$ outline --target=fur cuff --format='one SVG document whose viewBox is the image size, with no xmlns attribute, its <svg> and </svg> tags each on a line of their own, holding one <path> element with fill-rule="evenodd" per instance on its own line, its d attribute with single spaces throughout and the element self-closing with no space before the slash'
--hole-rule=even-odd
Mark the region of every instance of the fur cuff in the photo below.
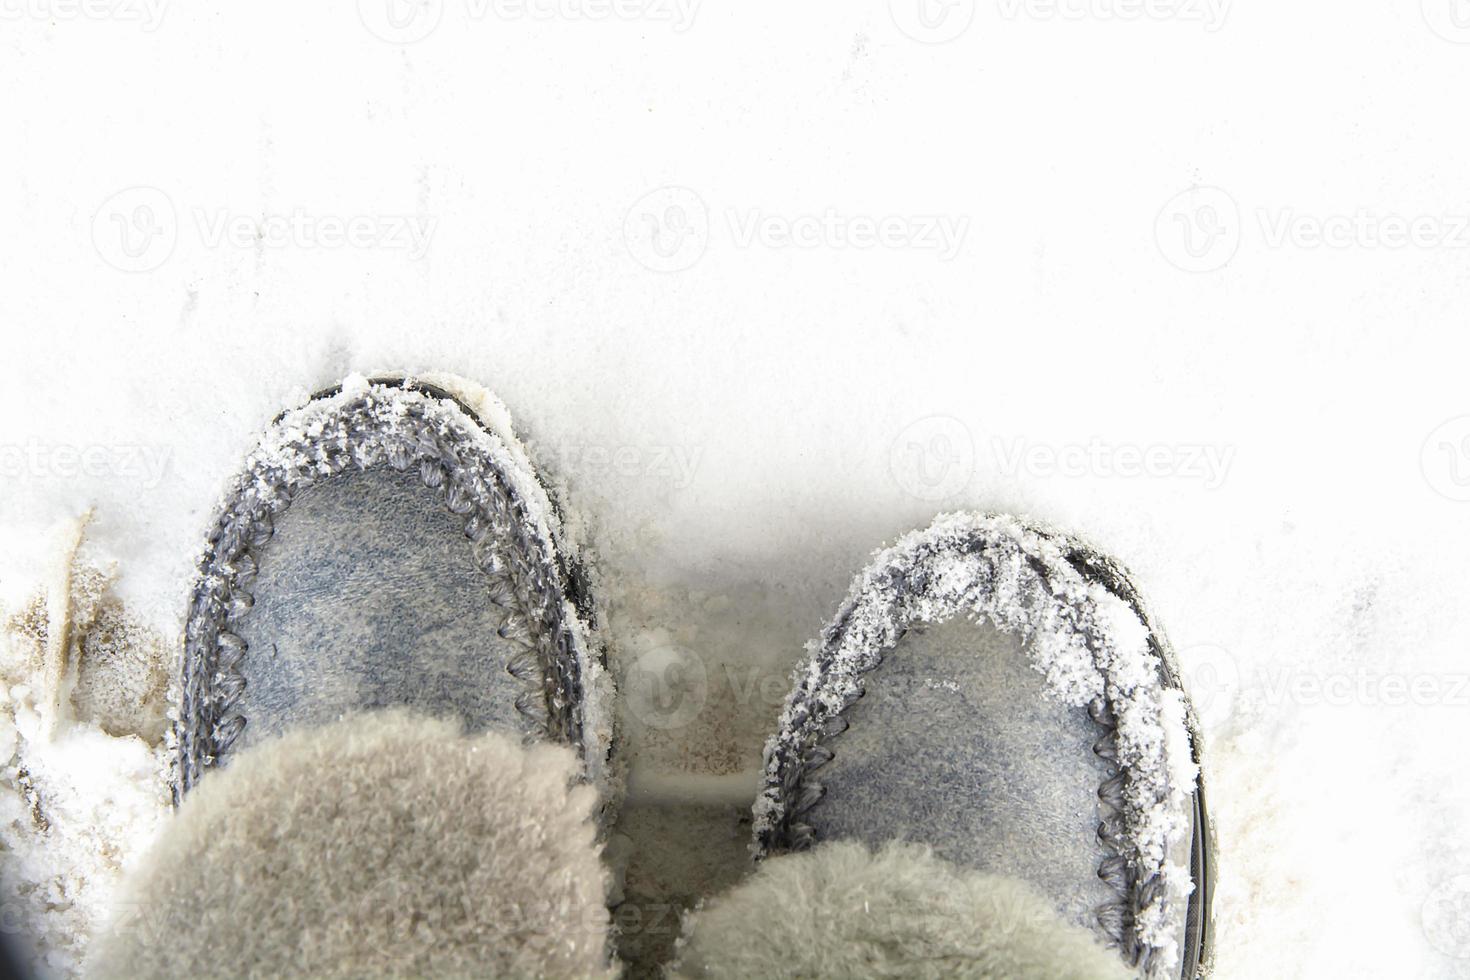
<svg viewBox="0 0 1470 980">
<path fill-rule="evenodd" d="M 464 738 L 454 724 L 385 711 L 293 734 L 244 752 L 195 788 L 122 891 L 111 928 L 91 957 L 92 976 L 107 978 L 287 976 L 543 976 L 610 977 L 605 873 L 599 860 L 590 816 L 598 804 L 591 787 L 573 785 L 579 766 L 571 750 L 551 744 L 525 748 L 498 734 Z"/>
<path fill-rule="evenodd" d="M 835 841 L 808 852 L 769 859 L 751 879 L 688 917 L 673 976 L 683 978 L 801 977 L 805 978 L 886 977 L 925 978 L 958 977 L 973 980 L 1113 980 L 1130 976 L 1117 954 L 1102 947 L 1087 930 L 1061 921 L 1045 900 L 1022 881 L 962 870 L 934 857 L 927 847 L 893 843 L 872 854 L 862 844 Z"/>
</svg>

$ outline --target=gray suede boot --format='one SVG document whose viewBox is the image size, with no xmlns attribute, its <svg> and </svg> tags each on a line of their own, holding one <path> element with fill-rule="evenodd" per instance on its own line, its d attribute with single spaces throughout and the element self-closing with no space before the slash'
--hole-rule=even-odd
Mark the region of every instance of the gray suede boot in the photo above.
<svg viewBox="0 0 1470 980">
<path fill-rule="evenodd" d="M 619 799 L 614 763 L 610 686 L 583 570 L 556 508 L 511 431 L 503 408 L 482 388 L 449 377 L 353 379 L 276 418 L 230 486 L 201 559 L 189 611 L 178 695 L 175 800 L 188 793 L 212 767 L 227 766 L 234 753 L 300 729 L 323 726 L 349 715 L 397 706 L 462 725 L 468 733 L 497 732 L 569 745 L 599 793 L 605 820 Z"/>
<path fill-rule="evenodd" d="M 755 809 L 756 857 L 810 850 L 825 842 L 851 841 L 874 847 L 909 840 L 952 867 L 1026 883 L 1063 922 L 1083 927 L 1117 951 L 1123 963 L 1149 978 L 1196 978 L 1208 969 L 1213 855 L 1199 768 L 1199 736 L 1170 650 L 1120 567 L 1070 538 L 1008 517 L 955 514 L 879 553 L 797 673 L 777 734 L 767 743 L 765 784 Z"/>
<path fill-rule="evenodd" d="M 123 884 L 112 921 L 89 957 L 89 974 L 101 978 L 363 977 L 615 976 L 607 901 L 612 884 L 596 843 L 618 801 L 607 677 L 585 580 L 559 515 L 491 395 L 457 378 L 351 380 L 276 418 L 229 488 L 202 558 L 190 605 L 178 692 L 174 818 Z"/>
</svg>

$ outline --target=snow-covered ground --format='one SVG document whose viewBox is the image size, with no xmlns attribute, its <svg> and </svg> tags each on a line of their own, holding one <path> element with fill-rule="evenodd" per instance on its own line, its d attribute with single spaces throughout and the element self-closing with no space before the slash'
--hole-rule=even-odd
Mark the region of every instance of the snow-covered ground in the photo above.
<svg viewBox="0 0 1470 980">
<path fill-rule="evenodd" d="M 1009 510 L 1081 532 L 1131 566 L 1181 654 L 1207 724 L 1209 783 L 1220 842 L 1219 961 L 1221 977 L 1470 977 L 1470 338 L 1470 187 L 1464 174 L 1470 34 L 1454 3 L 1239 5 L 1228 0 L 785 3 L 415 0 L 221 6 L 152 0 L 0 1 L 0 271 L 0 475 L 0 597 L 16 620 L 0 709 L 5 859 L 24 894 L 6 892 L 5 927 L 42 933 L 58 972 L 76 960 L 117 874 L 161 814 L 147 711 L 130 737 L 97 683 L 68 710 L 47 686 L 69 616 L 168 647 L 179 632 L 191 559 L 222 483 L 279 409 L 354 370 L 450 371 L 492 387 L 588 526 L 619 667 L 632 681 L 635 801 L 741 799 L 802 642 L 817 633 L 872 549 L 945 509 Z M 671 715 L 636 691 L 640 667 L 672 664 L 704 677 L 697 710 Z M 142 698 L 150 668 L 93 655 Z M 93 512 L 76 564 L 69 549 L 86 510 Z M 39 833 L 30 803 L 56 807 Z"/>
</svg>

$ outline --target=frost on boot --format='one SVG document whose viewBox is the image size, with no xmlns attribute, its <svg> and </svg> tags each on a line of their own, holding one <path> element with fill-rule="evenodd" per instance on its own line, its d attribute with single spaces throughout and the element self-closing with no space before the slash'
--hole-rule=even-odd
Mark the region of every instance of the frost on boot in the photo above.
<svg viewBox="0 0 1470 980">
<path fill-rule="evenodd" d="M 463 736 L 454 722 L 418 718 L 397 710 L 364 715 L 321 728 L 302 729 L 244 751 L 190 792 L 157 842 L 124 885 L 113 922 L 89 961 L 97 978 L 358 977 L 609 977 L 607 884 L 595 842 L 596 791 L 579 780 L 581 765 L 569 747 L 546 744 L 524 747 L 502 733 Z"/>
<path fill-rule="evenodd" d="M 177 731 L 177 794 L 189 792 L 209 768 L 226 765 L 234 753 L 303 727 L 321 726 L 348 713 L 398 706 L 462 722 L 470 732 L 495 731 L 572 746 L 611 811 L 617 794 L 610 761 L 612 738 L 607 678 L 586 581 L 560 517 L 493 397 L 457 379 L 368 381 L 358 376 L 275 420 L 230 486 L 202 557 L 188 615 Z"/>
<path fill-rule="evenodd" d="M 1209 953 L 1210 835 L 1198 775 L 1198 741 L 1170 651 L 1120 567 L 1074 540 L 1007 517 L 954 514 L 878 553 L 796 675 L 798 681 L 766 750 L 765 785 L 754 811 L 756 856 L 806 849 L 823 841 L 854 839 L 875 846 L 900 838 L 920 842 L 962 867 L 1019 878 L 1038 889 L 1064 919 L 1089 929 L 1151 978 L 1195 976 Z"/>
</svg>

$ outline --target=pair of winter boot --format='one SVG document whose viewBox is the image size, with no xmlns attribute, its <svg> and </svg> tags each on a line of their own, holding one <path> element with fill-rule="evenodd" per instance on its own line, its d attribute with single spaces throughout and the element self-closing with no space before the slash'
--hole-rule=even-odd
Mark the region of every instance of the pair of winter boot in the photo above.
<svg viewBox="0 0 1470 980">
<path fill-rule="evenodd" d="M 596 600 L 574 536 L 492 395 L 456 377 L 356 377 L 275 419 L 230 487 L 198 564 L 177 684 L 175 817 L 127 883 L 120 907 L 146 909 L 101 939 L 91 961 L 98 976 L 616 976 L 616 943 L 599 843 L 618 814 L 623 766 Z M 765 754 L 764 782 L 753 809 L 754 874 L 689 914 L 671 973 L 690 977 L 1200 977 L 1209 969 L 1212 856 L 1195 721 L 1170 649 L 1121 566 L 1067 535 L 1002 515 L 949 514 L 877 554 L 803 661 Z"/>
</svg>

